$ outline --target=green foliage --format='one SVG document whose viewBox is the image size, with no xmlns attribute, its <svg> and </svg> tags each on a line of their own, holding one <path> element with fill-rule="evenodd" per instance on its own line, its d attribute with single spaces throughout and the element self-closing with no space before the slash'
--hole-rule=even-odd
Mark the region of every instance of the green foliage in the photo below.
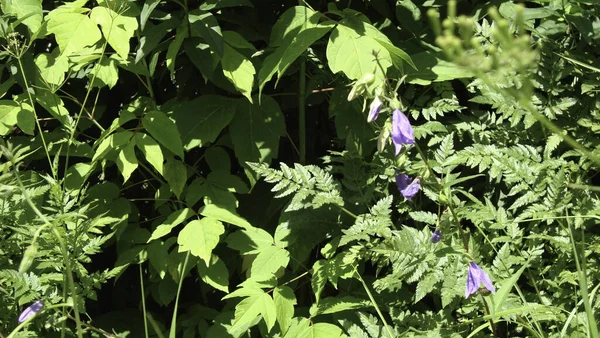
<svg viewBox="0 0 600 338">
<path fill-rule="evenodd" d="M 308 1 L 300 3 L 244 0 L 170 1 L 79 0 L 75 1 L 0 0 L 0 241 L 0 336 L 157 337 L 327 337 L 598 337 L 600 236 L 594 224 L 600 214 L 596 174 L 600 163 L 599 28 L 596 3 L 567 1 L 470 1 Z M 475 262 L 489 275 L 496 292 L 483 288 L 465 299 L 469 262 Z M 25 324 L 16 323 L 21 311 L 36 300 L 44 301 L 44 308 Z M 405 141 L 399 154 L 394 154 L 398 130 L 414 129 L 415 144 Z M 401 173 L 420 186 L 413 196 L 394 183 Z M 393 111 L 405 112 L 411 125 L 394 126 Z"/>
</svg>

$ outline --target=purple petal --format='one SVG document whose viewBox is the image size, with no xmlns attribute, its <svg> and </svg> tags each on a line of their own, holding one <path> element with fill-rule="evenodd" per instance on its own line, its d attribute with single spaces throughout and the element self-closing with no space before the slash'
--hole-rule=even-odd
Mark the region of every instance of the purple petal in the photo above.
<svg viewBox="0 0 600 338">
<path fill-rule="evenodd" d="M 374 100 L 372 102 L 370 106 L 370 109 L 367 122 L 372 122 L 376 120 L 377 120 L 380 111 L 382 106 L 382 101 L 376 96 Z"/>
<path fill-rule="evenodd" d="M 43 305 L 44 304 L 40 301 L 36 301 L 23 311 L 18 318 L 18 322 L 21 323 L 33 316 L 42 309 Z"/>
<path fill-rule="evenodd" d="M 405 189 L 401 190 L 401 194 L 407 199 L 410 200 L 413 196 L 417 194 L 420 188 L 420 180 L 417 178 L 411 182 Z"/>
<path fill-rule="evenodd" d="M 469 298 L 470 295 L 474 294 L 478 291 L 480 282 L 479 279 L 479 268 L 475 263 L 471 262 L 468 269 L 467 282 L 465 293 L 465 298 Z"/>
<path fill-rule="evenodd" d="M 400 151 L 402 145 L 410 144 L 414 144 L 414 140 L 413 129 L 406 115 L 403 114 L 400 110 L 396 109 L 393 113 L 392 120 L 392 130 L 391 132 L 392 140 L 395 146 L 395 154 L 398 155 Z"/>
<path fill-rule="evenodd" d="M 398 187 L 398 190 L 401 192 L 407 188 L 411 181 L 411 178 L 404 174 L 400 174 L 395 177 L 395 180 Z"/>
<path fill-rule="evenodd" d="M 441 240 L 442 234 L 440 230 L 435 230 L 432 235 L 431 239 L 432 243 L 437 243 Z"/>
<path fill-rule="evenodd" d="M 495 292 L 495 289 L 491 280 L 489 276 L 482 270 L 481 271 L 480 275 L 480 279 L 481 283 L 485 286 L 485 288 L 491 292 Z"/>
</svg>

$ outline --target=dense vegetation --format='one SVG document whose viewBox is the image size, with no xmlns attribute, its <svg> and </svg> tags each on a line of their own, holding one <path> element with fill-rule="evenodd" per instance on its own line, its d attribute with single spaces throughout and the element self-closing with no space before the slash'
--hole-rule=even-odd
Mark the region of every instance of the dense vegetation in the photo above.
<svg viewBox="0 0 600 338">
<path fill-rule="evenodd" d="M 556 0 L 506 1 L 385 0 L 291 1 L 257 0 L 75 0 L 0 0 L 0 295 L 0 337 L 361 337 L 599 337 L 600 285 L 600 201 L 597 175 L 600 161 L 600 5 L 593 1 Z"/>
</svg>

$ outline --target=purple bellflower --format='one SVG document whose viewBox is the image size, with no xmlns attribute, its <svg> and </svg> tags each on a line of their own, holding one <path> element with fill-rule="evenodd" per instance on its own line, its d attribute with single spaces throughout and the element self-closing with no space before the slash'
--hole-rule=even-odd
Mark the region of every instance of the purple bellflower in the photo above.
<svg viewBox="0 0 600 338">
<path fill-rule="evenodd" d="M 395 148 L 395 155 L 398 155 L 403 145 L 408 145 L 406 144 L 414 145 L 414 140 L 413 129 L 407 116 L 400 111 L 401 110 L 396 109 L 393 113 L 392 120 L 392 126 L 391 135 Z"/>
<path fill-rule="evenodd" d="M 36 301 L 28 307 L 22 312 L 18 318 L 18 322 L 21 323 L 33 316 L 43 308 L 43 302 L 41 301 Z"/>
<path fill-rule="evenodd" d="M 432 243 L 437 243 L 441 240 L 442 236 L 441 230 L 437 229 L 433 232 L 431 239 Z"/>
<path fill-rule="evenodd" d="M 379 113 L 382 107 L 383 103 L 379 98 L 377 95 L 372 102 L 370 106 L 369 114 L 368 117 L 367 122 L 371 123 L 372 122 L 376 120 L 377 120 Z"/>
<path fill-rule="evenodd" d="M 420 188 L 420 182 L 419 178 L 412 179 L 408 176 L 404 174 L 396 175 L 396 183 L 400 192 L 405 198 L 409 200 L 415 195 L 416 195 Z"/>
<path fill-rule="evenodd" d="M 476 293 L 479 289 L 482 283 L 486 289 L 492 292 L 495 292 L 495 289 L 489 277 L 476 263 L 472 262 L 469 264 L 468 271 L 467 282 L 465 294 L 465 298 L 467 298 L 471 295 Z"/>
</svg>

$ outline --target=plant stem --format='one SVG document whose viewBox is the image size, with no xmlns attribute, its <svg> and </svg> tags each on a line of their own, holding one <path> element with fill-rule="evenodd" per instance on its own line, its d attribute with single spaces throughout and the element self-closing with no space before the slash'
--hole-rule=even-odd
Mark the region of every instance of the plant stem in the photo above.
<svg viewBox="0 0 600 338">
<path fill-rule="evenodd" d="M 177 312 L 180 293 L 182 286 L 183 280 L 185 276 L 185 269 L 187 265 L 190 253 L 191 252 L 187 251 L 183 266 L 181 272 L 181 274 L 176 297 L 171 324 L 169 336 L 169 338 L 175 338 L 176 336 L 176 330 Z"/>
<path fill-rule="evenodd" d="M 299 122 L 299 148 L 300 158 L 299 160 L 301 164 L 306 164 L 306 113 L 305 109 L 306 93 L 306 61 L 303 59 L 300 64 L 299 77 L 299 96 L 298 100 L 299 108 L 299 112 L 298 116 Z M 302 0 L 298 0 L 299 5 L 302 5 Z"/>
<path fill-rule="evenodd" d="M 358 278 L 362 284 L 368 296 L 377 312 L 385 327 L 387 332 L 388 332 L 389 338 L 391 338 L 395 337 L 384 316 L 376 302 L 365 281 L 364 281 L 359 273 L 355 267 L 355 272 Z"/>
<path fill-rule="evenodd" d="M 145 294 L 142 269 L 142 265 L 140 262 L 139 267 L 140 282 L 141 290 L 142 308 L 143 312 L 144 322 L 145 337 L 148 338 L 149 336 L 147 319 L 146 312 Z"/>
</svg>

